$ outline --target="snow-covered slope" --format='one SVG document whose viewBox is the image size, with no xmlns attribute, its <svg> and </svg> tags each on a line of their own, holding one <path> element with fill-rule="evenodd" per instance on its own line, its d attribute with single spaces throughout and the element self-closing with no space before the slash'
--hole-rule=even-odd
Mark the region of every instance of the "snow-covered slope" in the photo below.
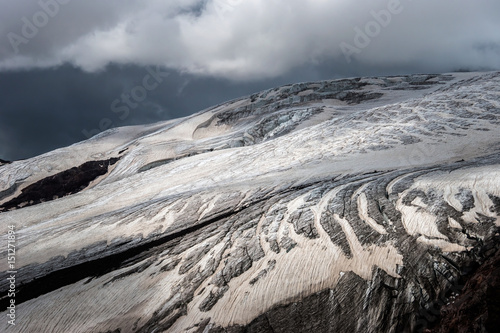
<svg viewBox="0 0 500 333">
<path fill-rule="evenodd" d="M 449 293 L 498 247 L 500 223 L 500 73 L 455 73 L 451 74 L 349 79 L 288 85 L 225 103 L 185 118 L 155 124 L 109 130 L 89 140 L 27 160 L 0 165 L 0 228 L 6 242 L 9 225 L 16 225 L 16 326 L 1 322 L 6 332 L 301 332 L 396 332 L 423 329 L 435 321 L 434 301 L 448 302 Z M 2 307 L 8 305 L 8 280 L 0 281 Z M 0 250 L 0 271 L 8 271 L 6 246 Z"/>
</svg>

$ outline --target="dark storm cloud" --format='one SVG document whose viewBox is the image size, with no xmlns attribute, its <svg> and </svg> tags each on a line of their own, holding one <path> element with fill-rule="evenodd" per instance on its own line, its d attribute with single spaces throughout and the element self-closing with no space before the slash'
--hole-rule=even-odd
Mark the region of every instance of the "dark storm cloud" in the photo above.
<svg viewBox="0 0 500 333">
<path fill-rule="evenodd" d="M 26 158 L 83 140 L 103 130 L 113 127 L 148 123 L 185 116 L 224 101 L 267 88 L 293 81 L 289 76 L 270 80 L 236 84 L 226 79 L 202 78 L 154 67 L 126 66 L 108 66 L 106 71 L 91 74 L 67 65 L 53 69 L 42 69 L 27 71 L 13 71 L 0 73 L 0 158 L 10 160 Z M 140 93 L 146 76 L 148 85 L 155 88 L 146 91 L 145 98 Z M 155 81 L 154 75 L 158 75 L 160 82 Z M 127 109 L 126 116 L 122 111 Z"/>
<path fill-rule="evenodd" d="M 467 0 L 359 0 L 170 0 L 133 1 L 129 0 L 54 0 L 22 1 L 0 0 L 0 158 L 13 159 L 29 157 L 54 148 L 70 144 L 110 127 L 153 122 L 187 115 L 225 100 L 286 83 L 352 76 L 383 75 L 422 72 L 445 72 L 457 70 L 487 70 L 500 68 L 500 2 L 496 0 L 471 1 Z M 160 74 L 161 83 L 150 73 L 155 70 L 168 74 Z"/>
<path fill-rule="evenodd" d="M 9 69 L 53 66 L 67 62 L 89 71 L 101 70 L 110 63 L 149 65 L 161 64 L 169 68 L 193 74 L 223 77 L 239 80 L 258 79 L 286 74 L 291 68 L 332 60 L 357 61 L 370 67 L 419 63 L 436 69 L 453 67 L 496 68 L 500 66 L 499 52 L 500 42 L 500 2 L 493 0 L 474 1 L 466 0 L 419 0 L 363 0 L 359 1 L 293 0 L 178 0 L 166 1 L 154 0 L 143 2 L 134 1 L 62 0 L 12 1 L 2 0 L 0 15 L 0 36 L 5 36 L 0 42 L 0 69 Z"/>
</svg>

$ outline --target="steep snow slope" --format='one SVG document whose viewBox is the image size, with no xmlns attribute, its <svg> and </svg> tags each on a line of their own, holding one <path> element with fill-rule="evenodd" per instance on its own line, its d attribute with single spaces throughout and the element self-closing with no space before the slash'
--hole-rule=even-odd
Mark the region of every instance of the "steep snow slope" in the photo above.
<svg viewBox="0 0 500 333">
<path fill-rule="evenodd" d="M 498 247 L 500 220 L 500 73 L 457 73 L 452 74 L 352 79 L 286 85 L 219 105 L 189 117 L 150 125 L 112 129 L 84 142 L 27 160 L 0 165 L 0 225 L 6 242 L 8 224 L 16 227 L 16 281 L 19 291 L 16 296 L 16 326 L 0 323 L 7 332 L 274 332 L 337 331 L 352 332 L 396 332 L 422 329 L 436 322 L 434 301 L 447 302 L 451 292 Z M 2 307 L 8 305 L 8 280 L 0 281 Z M 0 270 L 7 272 L 7 247 L 1 247 Z"/>
</svg>

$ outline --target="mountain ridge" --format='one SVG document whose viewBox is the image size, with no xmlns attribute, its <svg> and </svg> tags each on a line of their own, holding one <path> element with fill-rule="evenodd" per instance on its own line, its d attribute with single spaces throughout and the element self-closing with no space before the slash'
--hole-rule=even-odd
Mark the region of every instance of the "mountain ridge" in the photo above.
<svg viewBox="0 0 500 333">
<path fill-rule="evenodd" d="M 484 263 L 498 245 L 500 188 L 499 178 L 500 73 L 457 73 L 347 79 L 286 85 L 227 102 L 184 118 L 154 124 L 109 130 L 81 143 L 26 160 L 13 162 L 0 168 L 0 217 L 2 228 L 13 222 L 17 227 L 17 284 L 26 296 L 18 296 L 19 332 L 35 332 L 42 327 L 58 332 L 114 331 L 129 332 L 169 332 L 333 331 L 374 332 L 422 331 L 437 321 L 433 303 L 443 294 L 447 302 L 454 283 L 470 275 L 469 268 Z M 68 188 L 52 198 L 23 197 L 32 185 L 69 174 L 70 182 L 89 163 L 103 169 L 77 187 L 78 191 Z M 0 291 L 8 290 L 7 281 L 2 281 Z M 71 310 L 87 307 L 82 315 Z M 0 269 L 7 272 L 3 259 Z M 56 302 L 42 309 L 50 301 Z"/>
</svg>

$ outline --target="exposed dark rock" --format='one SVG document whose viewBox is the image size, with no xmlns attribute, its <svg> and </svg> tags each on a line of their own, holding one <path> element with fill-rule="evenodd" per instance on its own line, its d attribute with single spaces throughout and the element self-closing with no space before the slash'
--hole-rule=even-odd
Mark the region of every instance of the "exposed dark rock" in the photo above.
<svg viewBox="0 0 500 333">
<path fill-rule="evenodd" d="M 470 276 L 461 290 L 453 290 L 446 300 L 447 302 L 440 310 L 441 318 L 434 328 L 425 332 L 445 333 L 492 332 L 496 332 L 500 326 L 500 243 L 497 243 L 496 252 Z"/>
<path fill-rule="evenodd" d="M 0 212 L 38 204 L 42 202 L 49 201 L 72 194 L 80 192 L 84 189 L 94 180 L 98 177 L 107 173 L 109 167 L 117 162 L 120 158 L 112 158 L 107 160 L 93 161 L 86 162 L 80 166 L 69 169 L 43 179 L 24 188 L 20 195 L 6 202 L 0 206 Z"/>
<path fill-rule="evenodd" d="M 490 209 L 491 212 L 495 212 L 498 215 L 500 215 L 500 197 L 495 196 L 490 194 L 489 197 L 492 201 L 493 202 L 493 206 Z"/>
<path fill-rule="evenodd" d="M 201 312 L 206 312 L 212 309 L 212 307 L 216 304 L 219 299 L 223 297 L 226 291 L 229 290 L 228 286 L 226 285 L 226 286 L 219 287 L 216 292 L 210 291 L 210 293 L 208 297 L 204 300 L 202 302 L 199 307 Z"/>
<path fill-rule="evenodd" d="M 473 193 L 469 190 L 463 189 L 458 193 L 457 192 L 456 197 L 460 202 L 463 208 L 462 211 L 467 212 L 475 206 L 474 201 Z"/>
<path fill-rule="evenodd" d="M 309 208 L 302 210 L 298 210 L 293 213 L 290 217 L 289 221 L 293 224 L 295 232 L 298 234 L 302 234 L 309 238 L 313 239 L 318 238 L 318 233 L 314 224 L 314 215 Z"/>
<path fill-rule="evenodd" d="M 20 184 L 16 183 L 15 184 L 5 190 L 1 191 L 0 192 L 0 200 L 4 199 L 5 198 L 10 196 L 16 192 Z M 0 209 L 1 211 L 1 207 Z"/>
<path fill-rule="evenodd" d="M 206 150 L 198 151 L 194 151 L 181 155 L 178 156 L 174 158 L 160 160 L 149 163 L 139 168 L 138 172 L 144 172 L 157 167 L 182 159 L 188 157 L 192 156 L 196 156 L 196 155 L 212 151 L 215 149 L 208 149 Z"/>
</svg>

